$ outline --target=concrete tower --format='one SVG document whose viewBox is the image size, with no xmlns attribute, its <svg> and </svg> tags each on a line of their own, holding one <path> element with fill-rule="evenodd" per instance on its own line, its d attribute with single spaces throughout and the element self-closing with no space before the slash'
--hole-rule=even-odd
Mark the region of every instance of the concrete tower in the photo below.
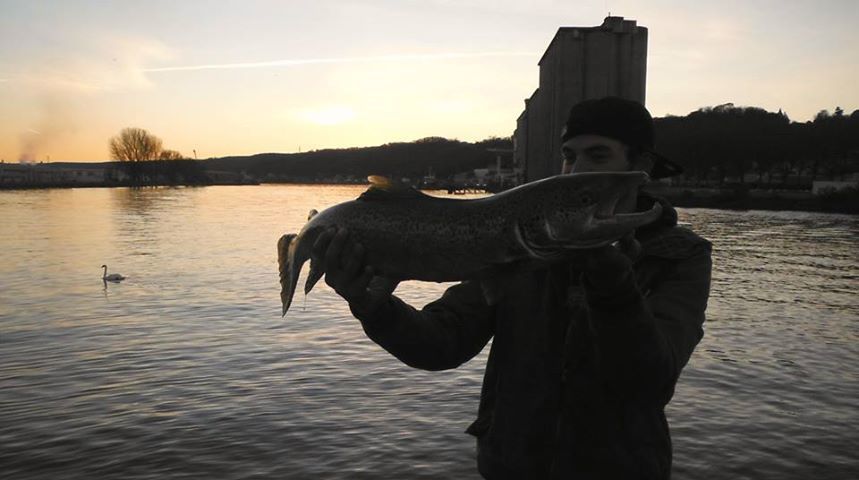
<svg viewBox="0 0 859 480">
<path fill-rule="evenodd" d="M 514 161 L 523 169 L 525 181 L 531 181 L 560 173 L 562 158 L 560 152 L 560 135 L 570 107 L 583 100 L 608 96 L 617 96 L 644 103 L 645 95 L 647 45 L 647 29 L 636 25 L 635 21 L 611 16 L 606 17 L 602 25 L 595 27 L 561 27 L 553 39 L 539 62 L 539 86 L 530 98 L 525 100 L 525 109 L 517 120 L 517 127 L 514 133 Z"/>
</svg>

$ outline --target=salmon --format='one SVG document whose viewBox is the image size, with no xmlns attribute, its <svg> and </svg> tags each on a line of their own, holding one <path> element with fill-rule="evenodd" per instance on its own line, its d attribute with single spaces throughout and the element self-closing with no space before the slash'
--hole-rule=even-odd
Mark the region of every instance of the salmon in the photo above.
<svg viewBox="0 0 859 480">
<path fill-rule="evenodd" d="M 321 259 L 311 258 L 313 245 L 320 234 L 331 227 L 347 228 L 351 239 L 365 248 L 365 262 L 379 275 L 395 281 L 414 280 L 441 282 L 469 280 L 480 280 L 489 303 L 493 302 L 493 284 L 499 273 L 524 262 L 552 262 L 570 258 L 578 252 L 611 244 L 630 232 L 659 218 L 662 207 L 657 203 L 650 211 L 616 214 L 614 209 L 621 196 L 649 180 L 645 172 L 563 174 L 528 183 L 491 196 L 475 199 L 456 199 L 432 197 L 412 188 L 378 176 L 369 176 L 370 188 L 354 200 L 335 205 L 319 213 L 311 211 L 308 222 L 298 234 L 285 234 L 278 241 L 278 259 L 281 287 L 282 315 L 286 314 L 291 304 L 303 264 L 310 259 L 310 270 L 304 288 L 306 295 L 324 274 Z"/>
</svg>

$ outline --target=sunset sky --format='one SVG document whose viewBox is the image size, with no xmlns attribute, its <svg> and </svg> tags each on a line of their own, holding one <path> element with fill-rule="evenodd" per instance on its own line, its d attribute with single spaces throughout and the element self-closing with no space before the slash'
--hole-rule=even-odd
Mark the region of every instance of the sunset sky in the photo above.
<svg viewBox="0 0 859 480">
<path fill-rule="evenodd" d="M 684 115 L 700 107 L 725 103 L 784 110 L 793 120 L 808 121 L 821 109 L 859 110 L 859 0 L 589 1 L 512 0 L 104 1 L 0 1 L 0 159 L 16 163 L 24 153 L 38 160 L 107 161 L 107 139 L 126 126 L 143 127 L 162 138 L 166 147 L 203 157 L 374 145 L 438 135 L 470 141 L 511 134 L 526 99 L 537 86 L 538 61 L 559 26 L 598 26 L 608 13 L 632 19 L 649 29 L 647 106 L 655 116 Z"/>
</svg>

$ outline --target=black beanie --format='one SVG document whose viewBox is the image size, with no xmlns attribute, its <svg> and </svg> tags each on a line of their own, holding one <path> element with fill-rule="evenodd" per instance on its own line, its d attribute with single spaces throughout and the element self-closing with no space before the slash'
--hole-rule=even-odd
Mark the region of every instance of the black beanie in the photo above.
<svg viewBox="0 0 859 480">
<path fill-rule="evenodd" d="M 645 107 L 637 102 L 617 97 L 605 97 L 598 99 L 585 100 L 572 107 L 562 134 L 562 143 L 577 135 L 590 134 L 603 136 L 617 140 L 636 151 L 650 153 L 655 161 L 651 174 L 652 179 L 664 178 L 680 174 L 684 171 L 680 166 L 654 151 L 654 125 L 652 117 Z"/>
</svg>

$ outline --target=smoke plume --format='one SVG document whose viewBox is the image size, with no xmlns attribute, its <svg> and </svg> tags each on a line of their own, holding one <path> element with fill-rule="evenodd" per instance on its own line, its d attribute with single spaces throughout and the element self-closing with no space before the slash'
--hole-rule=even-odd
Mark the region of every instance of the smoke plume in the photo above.
<svg viewBox="0 0 859 480">
<path fill-rule="evenodd" d="M 19 163 L 31 163 L 46 159 L 50 154 L 50 148 L 58 146 L 59 141 L 68 134 L 76 131 L 76 123 L 73 108 L 69 100 L 58 94 L 46 94 L 39 103 L 39 114 L 35 123 L 32 127 L 27 129 L 20 134 L 20 144 Z"/>
</svg>

